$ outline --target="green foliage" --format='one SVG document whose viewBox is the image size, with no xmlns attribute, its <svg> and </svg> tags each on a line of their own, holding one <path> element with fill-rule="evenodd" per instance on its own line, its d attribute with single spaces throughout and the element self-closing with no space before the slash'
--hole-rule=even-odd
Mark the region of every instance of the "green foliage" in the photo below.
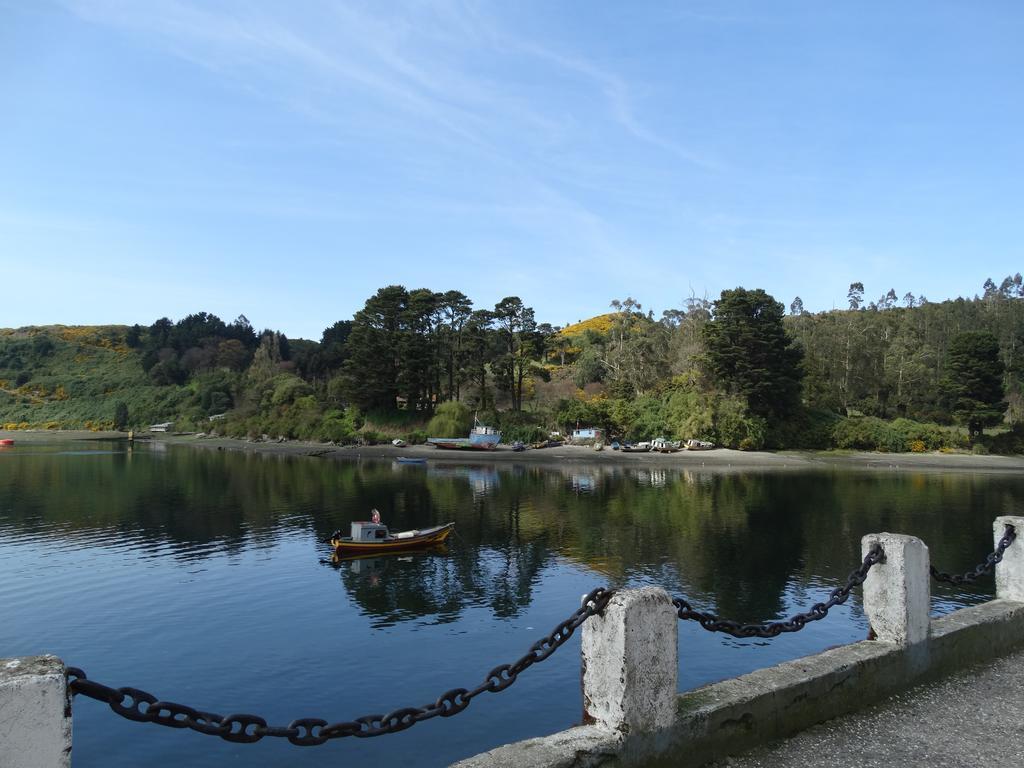
<svg viewBox="0 0 1024 768">
<path fill-rule="evenodd" d="M 799 404 L 802 351 L 793 345 L 783 325 L 784 307 L 761 289 L 750 291 L 738 288 L 722 292 L 720 299 L 714 303 L 712 320 L 704 326 L 704 340 L 709 369 L 727 390 L 743 397 L 750 412 L 761 417 L 784 417 L 795 411 Z"/>
<path fill-rule="evenodd" d="M 962 440 L 952 431 L 934 424 L 924 424 L 905 419 L 899 419 L 889 422 L 873 417 L 857 417 L 843 419 L 837 422 L 833 429 L 833 441 L 836 448 L 867 450 L 887 452 L 909 452 L 915 442 L 920 442 L 929 450 L 936 450 L 962 447 Z"/>
<path fill-rule="evenodd" d="M 995 336 L 987 331 L 972 331 L 958 334 L 950 341 L 947 360 L 947 377 L 943 380 L 942 388 L 955 418 L 967 427 L 972 440 L 986 427 L 1001 423 L 1007 404 L 1003 397 L 1002 381 L 1004 366 L 999 357 L 999 343 Z"/>
<path fill-rule="evenodd" d="M 407 432 L 401 438 L 411 445 L 423 444 L 427 442 L 428 434 L 425 430 L 413 430 L 415 431 Z"/>
<path fill-rule="evenodd" d="M 1024 454 L 1024 423 L 1018 423 L 1008 430 L 995 435 L 988 439 L 987 442 L 989 449 L 992 453 L 1007 455 L 1017 455 Z"/>
<path fill-rule="evenodd" d="M 129 424 L 129 413 L 127 405 L 124 401 L 118 401 L 114 404 L 113 427 L 115 430 L 122 431 L 126 430 Z"/>
<path fill-rule="evenodd" d="M 312 394 L 313 390 L 311 386 L 296 376 L 289 374 L 284 374 L 276 377 L 271 382 L 272 386 L 266 389 L 271 405 L 276 406 L 286 405 L 294 402 L 298 399 Z"/>
<path fill-rule="evenodd" d="M 528 444 L 547 439 L 549 431 L 540 420 L 538 415 L 527 412 L 510 410 L 495 414 L 487 414 L 488 424 L 496 426 L 502 432 L 502 443 L 511 444 L 517 441 Z"/>
<path fill-rule="evenodd" d="M 706 440 L 718 437 L 720 442 L 726 442 L 721 439 L 717 423 L 720 419 L 713 398 L 691 386 L 673 388 L 663 400 L 662 412 L 666 428 L 664 432 L 674 439 L 697 439 Z M 651 435 L 657 434 L 652 431 Z"/>
<path fill-rule="evenodd" d="M 142 425 L 174 419 L 190 399 L 190 391 L 177 386 L 157 387 L 141 368 L 139 354 L 124 343 L 126 328 L 121 326 L 72 327 L 49 326 L 18 331 L 0 331 L 0 423 L 24 423 L 29 426 L 80 429 L 98 425 L 113 425 L 116 402 L 124 402 L 132 425 Z"/>
<path fill-rule="evenodd" d="M 426 431 L 430 437 L 466 437 L 473 425 L 473 415 L 467 406 L 455 401 L 439 404 L 434 416 L 427 425 Z"/>
<path fill-rule="evenodd" d="M 884 421 L 875 417 L 846 418 L 836 424 L 833 431 L 834 445 L 839 448 L 892 452 L 900 452 L 907 451 L 909 447 L 905 438 Z"/>
<path fill-rule="evenodd" d="M 791 448 L 825 450 L 833 447 L 833 433 L 835 425 L 844 419 L 832 411 L 820 409 L 802 409 L 787 419 L 772 422 L 767 446 L 774 448 Z"/>
<path fill-rule="evenodd" d="M 315 434 L 316 438 L 325 442 L 335 442 L 341 444 L 356 442 L 357 434 L 363 423 L 362 418 L 357 410 L 353 408 L 346 412 L 336 409 L 326 411 Z"/>
<path fill-rule="evenodd" d="M 987 280 L 984 298 L 932 303 L 908 294 L 898 308 L 894 289 L 866 303 L 862 286 L 850 286 L 859 309 L 781 316 L 781 306 L 763 291 L 727 290 L 715 304 L 695 297 L 656 320 L 631 298 L 615 303 L 598 330 L 589 327 L 566 334 L 534 320 L 532 311 L 517 296 L 504 298 L 493 310 L 476 310 L 464 294 L 389 286 L 370 298 L 356 318 L 327 327 L 320 342 L 293 340 L 271 330 L 257 334 L 243 316 L 229 325 L 210 313 L 195 313 L 175 322 L 163 317 L 147 327 L 62 327 L 0 330 L 0 421 L 31 426 L 83 427 L 175 421 L 176 428 L 344 441 L 360 439 L 359 432 L 416 440 L 439 402 L 465 402 L 504 433 L 506 441 L 533 440 L 549 428 L 602 427 L 613 437 L 638 440 L 656 437 L 707 439 L 731 447 L 853 447 L 888 450 L 934 450 L 961 447 L 966 440 L 939 425 L 960 421 L 974 440 L 1000 453 L 1018 450 L 1017 432 L 983 436 L 983 426 L 1024 417 L 1024 293 L 1017 278 L 1006 278 L 1001 286 Z M 463 436 L 470 426 L 466 409 L 460 423 L 428 432 Z M 804 352 L 803 406 L 796 397 L 801 374 L 798 348 Z M 356 402 L 369 408 L 367 420 L 357 417 Z M 123 403 L 130 415 L 123 421 L 117 403 Z M 229 414 L 211 424 L 209 415 Z M 950 328 L 968 332 L 953 338 Z M 839 414 L 868 416 L 844 420 Z"/>
<path fill-rule="evenodd" d="M 718 443 L 727 447 L 745 450 L 760 450 L 765 446 L 768 434 L 767 421 L 762 417 L 750 414 L 745 403 L 740 397 L 719 397 L 714 410 L 714 432 Z"/>
<path fill-rule="evenodd" d="M 587 346 L 582 351 L 573 367 L 573 380 L 576 386 L 581 388 L 590 383 L 602 381 L 605 373 L 605 368 L 601 358 L 600 350 L 595 346 Z"/>
</svg>

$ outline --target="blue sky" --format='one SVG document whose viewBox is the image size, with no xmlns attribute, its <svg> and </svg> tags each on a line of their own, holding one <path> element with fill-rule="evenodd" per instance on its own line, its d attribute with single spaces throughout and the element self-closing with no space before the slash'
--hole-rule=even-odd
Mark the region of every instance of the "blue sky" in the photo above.
<svg viewBox="0 0 1024 768">
<path fill-rule="evenodd" d="M 203 310 L 312 339 L 335 320 L 348 318 L 383 284 L 462 290 L 484 308 L 513 293 L 535 307 L 538 319 L 561 325 L 605 311 L 611 299 L 632 296 L 656 312 L 736 286 L 762 287 L 787 305 L 799 294 L 810 311 L 843 306 L 850 281 L 863 281 L 869 300 L 893 289 L 937 300 L 979 292 L 983 281 L 1024 270 L 1021 241 L 1024 205 L 1024 7 L 1016 2 L 458 2 L 189 2 L 185 0 L 0 2 L 0 326 L 141 322 Z"/>
</svg>

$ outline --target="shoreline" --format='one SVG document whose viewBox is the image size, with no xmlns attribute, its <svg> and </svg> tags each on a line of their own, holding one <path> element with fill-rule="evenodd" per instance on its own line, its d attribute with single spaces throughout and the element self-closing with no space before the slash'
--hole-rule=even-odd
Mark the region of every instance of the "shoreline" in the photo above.
<svg viewBox="0 0 1024 768">
<path fill-rule="evenodd" d="M 816 469 L 839 467 L 894 471 L 945 471 L 991 473 L 1024 473 L 1024 457 L 931 452 L 925 454 L 789 450 L 776 452 L 748 452 L 722 448 L 703 451 L 680 451 L 676 453 L 624 453 L 606 448 L 601 451 L 579 446 L 565 446 L 516 452 L 504 445 L 492 451 L 462 451 L 438 449 L 427 445 L 412 445 L 400 448 L 390 445 L 360 446 L 336 446 L 315 442 L 296 441 L 259 443 L 235 438 L 143 433 L 136 438 L 138 442 L 188 446 L 206 449 L 355 461 L 366 459 L 393 460 L 402 457 L 425 459 L 430 463 L 453 465 L 507 464 L 556 465 L 601 465 L 619 467 L 646 467 L 733 471 Z M 128 433 L 75 431 L 0 431 L 0 439 L 14 439 L 16 443 L 44 444 L 72 440 L 125 440 Z"/>
</svg>

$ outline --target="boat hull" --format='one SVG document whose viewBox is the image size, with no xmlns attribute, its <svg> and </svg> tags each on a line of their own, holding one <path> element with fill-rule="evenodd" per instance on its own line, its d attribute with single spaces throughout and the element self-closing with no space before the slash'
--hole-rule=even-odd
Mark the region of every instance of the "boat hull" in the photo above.
<svg viewBox="0 0 1024 768">
<path fill-rule="evenodd" d="M 429 438 L 428 443 L 437 448 L 452 450 L 494 450 L 498 444 L 498 439 L 491 441 L 479 441 L 475 442 L 468 438 L 455 438 L 451 439 L 439 438 Z"/>
<path fill-rule="evenodd" d="M 454 523 L 448 523 L 444 525 L 412 532 L 413 535 L 404 536 L 400 534 L 380 541 L 370 541 L 358 542 L 342 539 L 332 539 L 331 543 L 334 548 L 334 554 L 340 557 L 376 553 L 384 554 L 424 548 L 445 542 L 454 529 Z"/>
</svg>

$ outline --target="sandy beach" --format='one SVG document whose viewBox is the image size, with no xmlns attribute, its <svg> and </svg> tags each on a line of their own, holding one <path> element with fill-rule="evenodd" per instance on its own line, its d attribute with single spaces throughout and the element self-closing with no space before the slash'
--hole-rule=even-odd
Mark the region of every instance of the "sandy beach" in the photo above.
<svg viewBox="0 0 1024 768">
<path fill-rule="evenodd" d="M 306 441 L 255 442 L 234 438 L 144 433 L 136 436 L 140 443 L 152 441 L 209 450 L 225 450 L 339 460 L 422 458 L 432 463 L 459 464 L 586 464 L 590 465 L 671 467 L 714 470 L 783 470 L 837 467 L 872 469 L 882 471 L 945 471 L 999 473 L 1024 473 L 1024 457 L 947 453 L 899 454 L 835 451 L 809 451 L 749 452 L 726 449 L 669 453 L 624 453 L 606 448 L 600 452 L 588 447 L 566 446 L 516 452 L 506 445 L 492 451 L 462 451 L 444 450 L 425 445 L 400 447 L 389 445 L 361 446 L 338 446 Z M 128 438 L 126 433 L 75 431 L 0 431 L 0 439 L 14 439 L 16 446 L 27 443 L 50 443 L 69 440 L 120 440 Z"/>
</svg>

